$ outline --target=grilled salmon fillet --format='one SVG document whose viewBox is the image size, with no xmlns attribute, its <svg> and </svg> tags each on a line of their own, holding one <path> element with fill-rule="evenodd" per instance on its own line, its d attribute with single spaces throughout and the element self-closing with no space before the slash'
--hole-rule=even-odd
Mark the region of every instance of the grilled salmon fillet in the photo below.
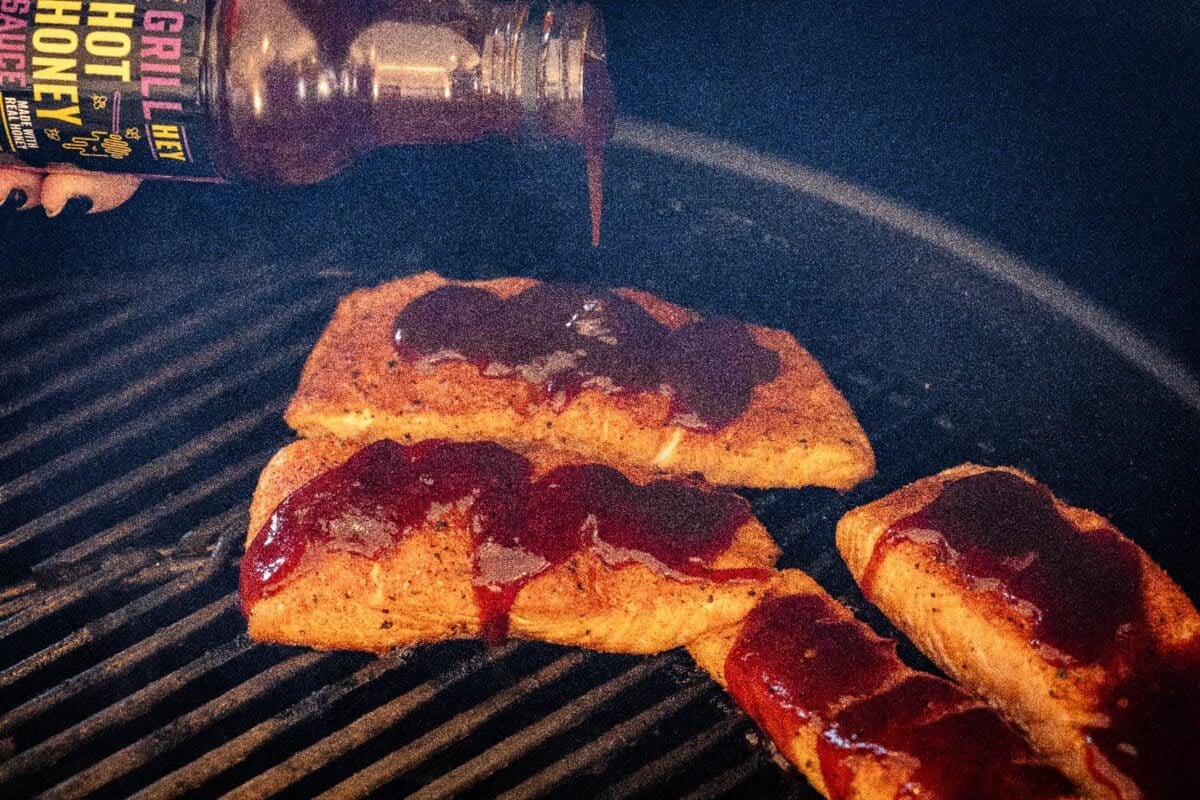
<svg viewBox="0 0 1200 800">
<path fill-rule="evenodd" d="M 944 679 L 910 669 L 896 657 L 894 642 L 880 638 L 800 571 L 781 571 L 761 602 L 742 622 L 694 641 L 687 646 L 695 661 L 724 686 L 820 793 L 835 800 L 893 800 L 902 796 L 935 800 L 1008 800 L 1075 797 L 1071 784 L 1056 770 L 1040 764 L 1023 740 L 992 709 Z"/>
<path fill-rule="evenodd" d="M 1092 798 L 1177 798 L 1194 796 L 1195 765 L 1200 763 L 1200 615 L 1181 589 L 1140 549 L 1097 513 L 1066 505 L 1020 470 L 966 464 L 918 481 L 844 516 L 837 528 L 837 545 L 864 593 L 927 655 L 956 680 L 993 704 L 1026 731 L 1033 744 Z"/>
<path fill-rule="evenodd" d="M 504 299 L 540 285 L 530 279 L 508 278 L 472 283 L 452 282 L 434 273 L 423 273 L 345 295 L 308 359 L 297 390 L 284 417 L 301 436 L 331 434 L 342 438 L 411 441 L 440 438 L 462 441 L 489 440 L 525 447 L 538 444 L 578 453 L 590 460 L 630 469 L 702 476 L 711 483 L 759 487 L 797 487 L 811 484 L 846 490 L 874 473 L 874 457 L 866 437 L 848 405 L 812 356 L 787 332 L 747 325 L 752 341 L 779 358 L 776 378 L 754 386 L 744 411 L 718 428 L 700 429 L 680 423 L 669 395 L 661 391 L 610 392 L 591 384 L 564 401 L 551 401 L 544 387 L 518 375 L 485 377 L 479 366 L 460 359 L 422 365 L 399 357 L 394 341 L 396 317 L 414 301 L 444 286 L 475 287 Z M 635 303 L 661 325 L 675 331 L 699 318 L 694 313 L 643 292 L 621 289 L 616 294 Z"/>
<path fill-rule="evenodd" d="M 481 517 L 462 503 L 431 506 L 398 541 L 371 546 L 374 523 L 361 521 L 362 514 L 341 514 L 321 527 L 354 526 L 365 534 L 341 538 L 337 546 L 309 547 L 291 573 L 269 592 L 254 591 L 255 570 L 268 574 L 282 560 L 295 556 L 284 539 L 284 504 L 308 486 L 309 499 L 329 495 L 313 479 L 330 474 L 366 449 L 362 442 L 322 438 L 296 441 L 276 453 L 262 473 L 251 504 L 246 558 L 243 564 L 242 598 L 251 637 L 260 641 L 305 645 L 321 649 L 378 650 L 485 634 L 476 575 L 476 541 L 471 532 Z M 508 612 L 508 632 L 514 636 L 611 652 L 653 653 L 679 646 L 714 628 L 729 624 L 745 616 L 768 581 L 779 550 L 745 505 L 744 521 L 738 524 L 725 548 L 712 559 L 712 576 L 676 576 L 648 563 L 587 547 L 533 576 L 518 589 Z M 536 480 L 580 458 L 536 449 L 526 454 Z M 702 498 L 715 495 L 744 506 L 744 501 L 730 493 L 703 487 Z M 539 518 L 551 518 L 565 511 L 550 503 L 543 506 Z M 627 475 L 634 485 L 647 484 L 651 475 Z M 289 520 L 302 520 L 309 510 L 291 509 Z M 265 557 L 257 538 L 276 545 Z"/>
</svg>

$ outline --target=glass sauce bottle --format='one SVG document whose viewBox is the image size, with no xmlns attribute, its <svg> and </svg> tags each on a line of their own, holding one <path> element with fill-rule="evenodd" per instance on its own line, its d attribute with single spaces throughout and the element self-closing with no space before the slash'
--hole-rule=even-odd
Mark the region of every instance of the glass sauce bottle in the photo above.
<svg viewBox="0 0 1200 800">
<path fill-rule="evenodd" d="M 594 241 L 598 236 L 604 144 L 612 133 L 612 95 L 604 60 L 603 26 L 597 11 L 585 4 L 429 0 L 0 0 L 0 164 L 50 170 L 59 164 L 154 177 L 309 185 L 335 174 L 367 150 L 390 145 L 469 142 L 489 135 L 550 137 L 582 143 L 586 157 Z"/>
</svg>

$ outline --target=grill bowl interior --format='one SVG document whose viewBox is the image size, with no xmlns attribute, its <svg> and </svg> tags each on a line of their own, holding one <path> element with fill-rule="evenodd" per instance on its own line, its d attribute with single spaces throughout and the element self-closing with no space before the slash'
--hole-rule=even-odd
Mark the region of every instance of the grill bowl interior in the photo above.
<svg viewBox="0 0 1200 800">
<path fill-rule="evenodd" d="M 648 289 L 681 304 L 789 329 L 817 356 L 854 407 L 878 452 L 879 476 L 845 496 L 823 490 L 750 492 L 751 504 L 786 552 L 782 564 L 805 568 L 884 633 L 891 629 L 859 596 L 831 544 L 840 513 L 927 473 L 970 459 L 1028 469 L 1070 502 L 1103 512 L 1158 559 L 1194 598 L 1200 591 L 1196 540 L 1187 535 L 1196 507 L 1197 412 L 1147 372 L 1027 293 L 991 278 L 954 252 L 813 196 L 712 165 L 671 159 L 626 146 L 612 150 L 604 246 L 589 250 L 578 158 L 568 151 L 521 152 L 499 145 L 388 154 L 324 187 L 282 191 L 154 185 L 114 214 L 47 223 L 30 217 L 4 219 L 14 269 L 4 270 L 0 415 L 0 794 L 53 796 L 363 796 L 816 796 L 762 746 L 755 728 L 679 651 L 647 659 L 593 654 L 526 642 L 491 651 L 474 642 L 450 643 L 382 657 L 250 645 L 233 594 L 249 495 L 265 459 L 291 437 L 279 414 L 337 297 L 350 289 L 426 268 L 464 279 L 518 274 Z M 910 646 L 905 658 L 926 665 Z"/>
</svg>

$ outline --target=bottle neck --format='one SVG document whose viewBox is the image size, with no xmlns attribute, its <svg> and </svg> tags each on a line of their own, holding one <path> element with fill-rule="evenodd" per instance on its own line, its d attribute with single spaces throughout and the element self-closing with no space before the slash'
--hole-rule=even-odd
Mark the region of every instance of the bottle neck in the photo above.
<svg viewBox="0 0 1200 800">
<path fill-rule="evenodd" d="M 497 8 L 496 23 L 484 42 L 483 70 L 485 91 L 521 100 L 525 133 L 583 142 L 588 135 L 589 119 L 612 116 L 610 91 L 597 91 L 601 86 L 606 87 L 605 42 L 602 20 L 592 7 L 585 5 L 551 5 L 544 2 L 532 2 Z"/>
</svg>

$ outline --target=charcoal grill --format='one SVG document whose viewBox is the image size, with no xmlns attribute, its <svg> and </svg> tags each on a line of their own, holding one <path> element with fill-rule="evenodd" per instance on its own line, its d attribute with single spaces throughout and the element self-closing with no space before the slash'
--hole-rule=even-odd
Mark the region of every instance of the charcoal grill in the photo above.
<svg viewBox="0 0 1200 800">
<path fill-rule="evenodd" d="M 421 268 L 474 279 L 513 273 L 643 287 L 690 306 L 792 330 L 811 348 L 846 394 L 877 449 L 880 475 L 846 496 L 823 490 L 751 492 L 751 504 L 785 550 L 784 565 L 804 568 L 882 631 L 891 630 L 861 599 L 832 547 L 833 525 L 844 510 L 925 474 L 967 459 L 1021 466 L 1054 486 L 1067 500 L 1105 512 L 1160 560 L 1194 598 L 1200 591 L 1194 519 L 1200 404 L 1190 375 L 1129 331 L 982 243 L 880 198 L 737 148 L 626 120 L 612 153 L 605 245 L 593 253 L 585 246 L 585 204 L 572 155 L 485 145 L 464 151 L 395 153 L 326 187 L 281 192 L 151 185 L 133 206 L 101 217 L 44 222 L 10 215 L 4 221 L 10 264 L 2 274 L 0 445 L 0 797 L 186 797 L 624 797 L 817 796 L 764 746 L 755 728 L 681 651 L 634 659 L 515 641 L 492 651 L 475 642 L 454 642 L 376 657 L 250 644 L 233 595 L 250 492 L 268 456 L 292 437 L 279 417 L 305 356 L 342 292 Z M 406 175 L 404 186 L 386 186 L 377 175 Z M 475 187 L 469 196 L 447 196 L 446 185 Z M 911 647 L 902 647 L 906 660 L 927 667 Z M 494 174 L 519 176 L 502 187 Z"/>
</svg>

